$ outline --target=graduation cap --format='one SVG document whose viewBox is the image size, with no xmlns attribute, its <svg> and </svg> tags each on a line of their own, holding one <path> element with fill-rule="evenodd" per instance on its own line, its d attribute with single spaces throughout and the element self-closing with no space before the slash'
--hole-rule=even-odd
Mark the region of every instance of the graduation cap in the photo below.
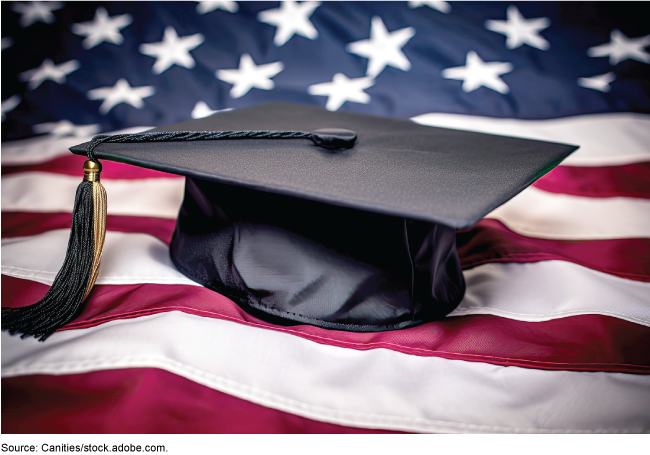
<svg viewBox="0 0 650 455">
<path fill-rule="evenodd" d="M 468 228 L 560 163 L 576 146 L 423 126 L 411 122 L 343 112 L 336 113 L 309 106 L 274 103 L 219 114 L 137 134 L 94 137 L 92 141 L 71 148 L 72 153 L 89 156 L 75 200 L 71 235 L 64 265 L 43 300 L 29 307 L 2 310 L 2 329 L 44 339 L 77 316 L 97 277 L 105 232 L 106 196 L 99 180 L 100 160 L 106 159 L 186 176 L 185 194 L 170 247 L 171 258 L 178 270 L 191 279 L 230 298 L 254 316 L 279 324 L 305 323 L 330 329 L 354 331 L 380 331 L 404 328 L 444 317 L 459 305 L 466 289 L 456 249 L 455 229 Z"/>
</svg>

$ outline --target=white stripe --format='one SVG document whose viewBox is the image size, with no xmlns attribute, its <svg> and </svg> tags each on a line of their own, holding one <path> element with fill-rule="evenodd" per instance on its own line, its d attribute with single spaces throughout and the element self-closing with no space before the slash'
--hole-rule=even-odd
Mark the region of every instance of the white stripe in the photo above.
<svg viewBox="0 0 650 455">
<path fill-rule="evenodd" d="M 70 154 L 69 147 L 92 140 L 92 136 L 84 137 L 58 137 L 51 135 L 45 135 L 22 140 L 3 142 L 1 156 L 3 165 L 24 165 L 35 164 L 45 162 L 58 157 Z M 125 134 L 141 132 L 153 128 L 151 127 L 133 127 L 104 134 Z"/>
<path fill-rule="evenodd" d="M 133 284 L 148 283 L 197 285 L 190 280 L 177 271 L 170 260 L 168 247 L 160 240 L 146 234 L 107 231 L 97 284 Z M 55 230 L 28 237 L 2 239 L 2 274 L 51 285 L 64 260 L 70 230 L 64 230 Z"/>
<path fill-rule="evenodd" d="M 650 160 L 650 115 L 631 113 L 615 113 L 586 115 L 546 120 L 528 120 L 504 119 L 455 114 L 432 113 L 413 117 L 413 121 L 425 125 L 541 140 L 579 145 L 580 149 L 568 157 L 562 164 L 570 166 L 596 166 L 621 165 Z"/>
<path fill-rule="evenodd" d="M 473 314 L 489 314 L 522 321 L 536 322 L 584 314 L 601 314 L 626 320 L 650 327 L 650 283 L 623 279 L 564 261 L 543 261 L 535 263 L 496 263 L 486 264 L 463 272 L 467 283 L 467 290 L 464 298 L 459 307 L 449 316 L 461 316 Z"/>
<path fill-rule="evenodd" d="M 585 198 L 547 192 L 531 187 L 487 216 L 501 221 L 514 231 L 526 236 L 555 239 L 598 239 L 650 237 L 650 201 L 633 198 Z M 157 179 L 116 180 L 107 179 L 103 181 L 109 196 L 108 213 L 119 215 L 149 216 L 175 219 L 182 199 L 183 187 L 182 179 L 155 178 Z M 6 211 L 56 212 L 71 212 L 75 191 L 79 181 L 77 177 L 49 173 L 33 172 L 6 176 L 2 180 L 2 208 Z"/>
<path fill-rule="evenodd" d="M 176 219 L 182 201 L 184 188 L 184 178 L 151 178 L 130 180 L 102 179 L 102 183 L 106 188 L 108 200 L 107 209 L 109 215 L 125 215 Z M 52 212 L 72 212 L 76 189 L 82 179 L 82 175 L 78 177 L 44 172 L 25 172 L 2 177 L 2 211 Z"/>
<path fill-rule="evenodd" d="M 534 187 L 530 187 L 486 216 L 489 218 L 497 219 L 514 231 L 525 236 L 538 238 L 568 240 L 585 240 L 650 237 L 650 200 L 635 198 L 616 197 L 606 198 L 590 198 L 547 192 Z"/>
<path fill-rule="evenodd" d="M 548 371 L 409 355 L 385 349 L 361 351 L 320 344 L 292 335 L 230 322 L 176 312 L 115 321 L 91 328 L 59 332 L 42 344 L 31 338 L 22 340 L 2 332 L 2 377 L 36 374 L 62 375 L 123 368 L 161 368 L 222 392 L 269 407 L 316 420 L 351 426 L 427 432 L 641 432 L 650 430 L 650 376 L 596 372 Z"/>
<path fill-rule="evenodd" d="M 495 314 L 506 318 L 527 321 L 543 321 L 580 314 L 602 314 L 650 326 L 650 283 L 628 280 L 562 261 L 545 261 L 525 264 L 485 264 L 464 272 L 468 286 L 466 296 L 459 307 L 451 315 L 480 314 Z M 134 234 L 108 231 L 97 284 L 135 284 L 140 283 L 195 284 L 175 270 L 170 261 L 167 247 L 160 240 L 144 234 Z M 2 239 L 2 273 L 14 277 L 51 284 L 63 261 L 68 237 L 68 230 L 56 230 L 34 236 Z"/>
<path fill-rule="evenodd" d="M 514 231 L 530 237 L 578 240 L 650 237 L 650 200 L 618 197 L 610 198 L 591 198 L 552 193 L 530 187 L 488 215 L 488 217 L 500 220 Z M 119 180 L 102 179 L 108 195 L 108 213 L 115 215 L 145 216 L 175 219 L 182 201 L 184 180 L 176 178 L 154 178 L 150 179 Z M 30 172 L 5 176 L 2 180 L 2 211 L 49 212 L 71 212 L 76 189 L 81 179 L 77 177 L 43 172 Z"/>
<path fill-rule="evenodd" d="M 430 113 L 415 117 L 411 120 L 426 125 L 551 141 L 580 145 L 580 149 L 563 162 L 564 165 L 589 166 L 619 165 L 650 160 L 650 116 L 645 114 L 623 113 L 593 114 L 546 120 L 530 120 L 504 119 L 454 114 Z M 6 142 L 2 144 L 2 162 L 6 165 L 33 164 L 46 161 L 69 153 L 68 147 L 90 140 L 90 137 L 78 138 L 54 138 L 49 135 L 17 141 Z M 135 127 L 106 134 L 129 133 L 144 131 L 151 127 Z"/>
</svg>

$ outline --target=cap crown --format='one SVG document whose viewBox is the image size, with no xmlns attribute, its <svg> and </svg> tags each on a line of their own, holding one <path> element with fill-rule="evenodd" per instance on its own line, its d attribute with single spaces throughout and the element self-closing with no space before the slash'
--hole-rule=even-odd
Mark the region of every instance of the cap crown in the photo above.
<svg viewBox="0 0 650 455">
<path fill-rule="evenodd" d="M 153 143 L 105 143 L 93 151 L 96 157 L 184 175 L 363 210 L 444 224 L 456 228 L 470 227 L 488 213 L 514 196 L 558 164 L 578 147 L 576 146 L 424 126 L 407 121 L 343 112 L 331 112 L 315 107 L 282 103 L 271 103 L 254 107 L 231 111 L 152 130 L 162 131 L 300 130 L 311 131 L 326 128 L 341 128 L 355 131 L 358 139 L 352 148 L 332 152 L 303 139 L 231 139 L 212 141 Z M 84 155 L 86 143 L 70 149 L 75 153 Z"/>
</svg>

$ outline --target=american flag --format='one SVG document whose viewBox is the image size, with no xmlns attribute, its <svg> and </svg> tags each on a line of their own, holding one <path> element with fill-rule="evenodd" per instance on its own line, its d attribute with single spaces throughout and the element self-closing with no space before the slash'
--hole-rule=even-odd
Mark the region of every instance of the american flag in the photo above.
<svg viewBox="0 0 650 455">
<path fill-rule="evenodd" d="M 341 2 L 204 2 L 2 2 L 2 305 L 16 307 L 35 303 L 45 294 L 62 262 L 83 160 L 66 150 L 100 132 L 137 131 L 271 101 L 285 101 L 412 120 L 422 124 L 577 144 L 581 149 L 524 192 L 457 237 L 468 292 L 459 307 L 446 319 L 403 330 L 377 333 L 352 333 L 301 325 L 283 328 L 249 316 L 227 298 L 193 283 L 173 268 L 167 250 L 183 191 L 183 178 L 106 161 L 102 177 L 109 199 L 106 243 L 98 281 L 79 317 L 43 343 L 2 334 L 2 428 L 4 433 L 369 432 L 650 432 L 650 42 L 650 28 L 644 3 L 488 3 L 428 1 L 347 3 Z"/>
</svg>

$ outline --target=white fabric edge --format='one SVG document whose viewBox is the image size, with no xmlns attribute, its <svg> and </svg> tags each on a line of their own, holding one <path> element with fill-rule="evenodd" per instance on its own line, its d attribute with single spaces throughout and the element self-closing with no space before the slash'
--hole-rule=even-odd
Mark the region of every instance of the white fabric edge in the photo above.
<svg viewBox="0 0 650 455">
<path fill-rule="evenodd" d="M 650 327 L 650 283 L 625 279 L 594 270 L 569 262 L 557 260 L 529 263 L 489 263 L 463 271 L 467 286 L 466 294 L 460 304 L 449 316 L 462 316 L 476 314 L 489 314 L 511 319 L 528 322 L 539 322 L 579 315 L 598 314 L 613 317 Z"/>
<path fill-rule="evenodd" d="M 155 284 L 199 285 L 177 271 L 170 259 L 168 246 L 157 238 L 147 234 L 107 231 L 96 285 L 108 284 L 117 285 L 150 283 Z M 2 239 L 2 266 L 1 273 L 5 275 L 51 285 L 64 260 L 69 234 L 69 229 L 57 229 L 33 236 Z"/>
<path fill-rule="evenodd" d="M 429 113 L 414 117 L 410 120 L 423 125 L 479 132 L 484 133 L 580 145 L 579 149 L 561 163 L 566 166 L 615 166 L 650 161 L 650 115 L 635 113 L 603 113 L 542 120 L 525 120 L 505 118 L 496 118 L 457 114 Z"/>
<path fill-rule="evenodd" d="M 35 374 L 63 375 L 124 368 L 160 368 L 222 392 L 265 406 L 316 420 L 350 426 L 422 432 L 526 432 L 561 433 L 640 432 L 650 430 L 650 376 L 599 372 L 593 373 L 539 370 L 409 355 L 384 349 L 359 351 L 319 344 L 291 335 L 178 312 L 170 312 L 134 319 L 113 321 L 96 327 L 56 333 L 43 344 L 31 338 L 22 340 L 2 332 L 2 377 L 12 377 Z"/>
<path fill-rule="evenodd" d="M 170 178 L 163 177 L 144 179 L 101 179 L 107 193 L 107 214 L 112 215 L 120 215 L 176 219 L 183 199 L 185 179 L 179 178 Z M 43 213 L 72 212 L 76 190 L 82 179 L 82 174 L 79 177 L 45 172 L 27 172 L 4 176 L 1 181 L 2 193 L 2 211 L 17 211 Z"/>
<path fill-rule="evenodd" d="M 69 147 L 90 141 L 93 136 L 67 136 L 61 137 L 50 134 L 19 140 L 2 142 L 1 149 L 1 155 L 2 165 L 26 165 L 43 163 L 56 158 L 70 154 Z M 145 126 L 137 126 L 101 134 L 128 134 L 142 132 L 154 128 Z"/>
<path fill-rule="evenodd" d="M 496 308 L 483 308 L 479 311 L 472 309 L 463 310 L 458 308 L 447 317 L 455 317 L 480 314 L 487 314 L 501 317 L 505 319 L 517 320 L 525 322 L 541 322 L 575 316 L 594 314 L 602 315 L 624 320 L 641 325 L 650 327 L 650 323 L 646 320 L 629 316 L 621 315 L 617 313 L 604 310 L 596 311 L 569 311 L 554 313 L 551 315 L 533 315 L 507 311 Z"/>
<path fill-rule="evenodd" d="M 624 197 L 594 198 L 575 196 L 548 192 L 534 187 L 529 187 L 513 198 L 487 215 L 486 217 L 498 220 L 516 233 L 529 237 L 562 240 L 595 240 L 650 237 L 650 200 Z"/>
</svg>

